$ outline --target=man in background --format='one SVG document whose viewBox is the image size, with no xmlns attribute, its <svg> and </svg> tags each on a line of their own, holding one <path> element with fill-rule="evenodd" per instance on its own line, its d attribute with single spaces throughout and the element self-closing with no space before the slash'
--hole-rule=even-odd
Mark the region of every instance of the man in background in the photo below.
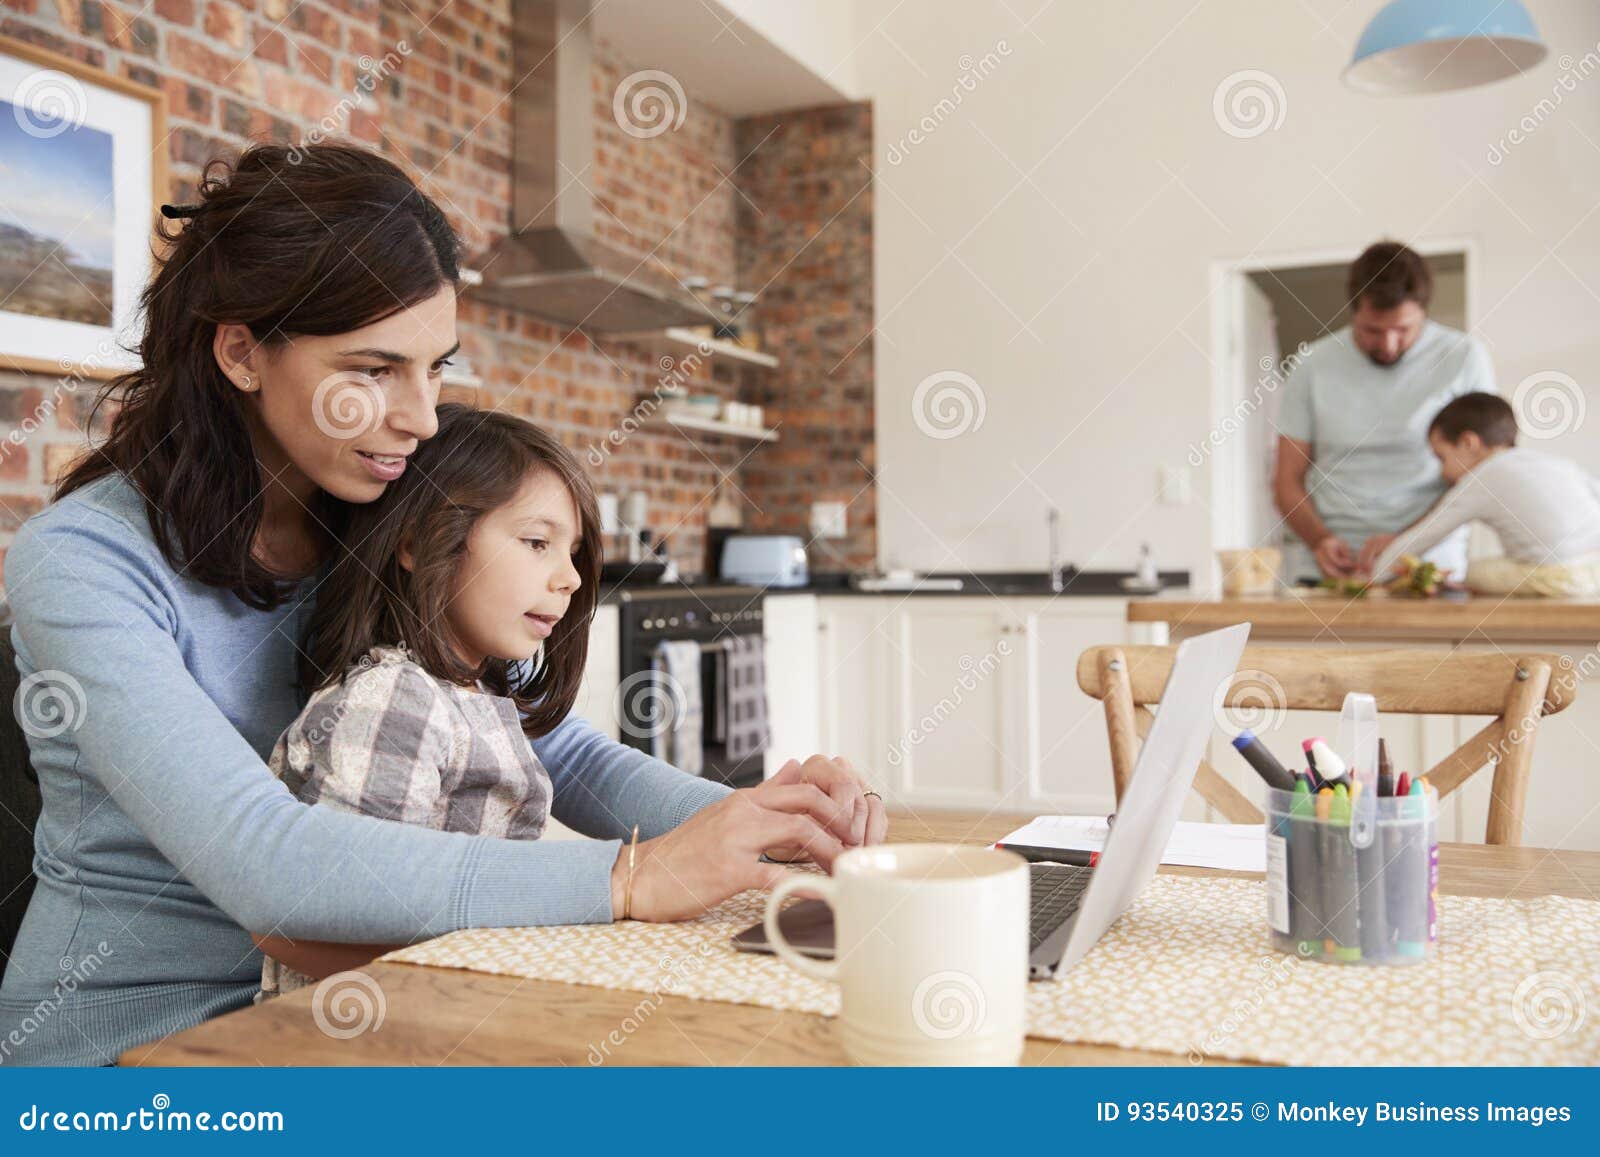
<svg viewBox="0 0 1600 1157">
<path fill-rule="evenodd" d="M 1284 579 L 1355 576 L 1361 547 L 1369 536 L 1394 534 L 1419 519 L 1446 489 L 1428 442 L 1429 423 L 1446 403 L 1465 392 L 1494 392 L 1493 369 L 1480 340 L 1427 318 L 1434 280 L 1425 258 L 1399 242 L 1378 242 L 1359 255 L 1348 273 L 1351 324 L 1315 342 L 1284 384 L 1273 489 L 1275 505 L 1293 533 L 1285 551 Z M 1466 571 L 1466 529 L 1462 527 L 1425 556 L 1459 580 Z"/>
</svg>

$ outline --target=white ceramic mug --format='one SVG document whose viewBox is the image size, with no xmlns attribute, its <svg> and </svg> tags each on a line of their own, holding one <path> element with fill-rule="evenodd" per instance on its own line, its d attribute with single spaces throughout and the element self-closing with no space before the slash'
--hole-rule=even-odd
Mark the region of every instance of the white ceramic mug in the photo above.
<svg viewBox="0 0 1600 1157">
<path fill-rule="evenodd" d="M 781 960 L 807 975 L 841 984 L 840 1034 L 845 1051 L 857 1063 L 881 1065 L 1017 1064 L 1025 1038 L 1025 998 L 1028 979 L 1029 869 L 1020 856 L 990 848 L 927 844 L 891 844 L 853 849 L 835 860 L 832 877 L 800 875 L 782 881 L 770 894 L 765 913 L 766 936 Z M 835 960 L 826 963 L 799 954 L 782 936 L 777 919 L 784 899 L 797 892 L 819 896 L 835 910 Z"/>
</svg>

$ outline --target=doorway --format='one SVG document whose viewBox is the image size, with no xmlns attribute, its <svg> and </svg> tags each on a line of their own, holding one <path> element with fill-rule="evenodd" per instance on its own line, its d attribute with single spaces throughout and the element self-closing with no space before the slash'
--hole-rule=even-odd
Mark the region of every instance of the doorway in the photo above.
<svg viewBox="0 0 1600 1157">
<path fill-rule="evenodd" d="M 1346 283 L 1348 268 L 1363 247 L 1213 263 L 1211 300 L 1213 335 L 1211 422 L 1206 440 L 1191 445 L 1190 462 L 1197 467 L 1209 461 L 1213 550 L 1280 545 L 1287 531 L 1273 506 L 1270 485 L 1276 446 L 1276 416 L 1281 403 L 1280 388 L 1311 344 L 1347 325 Z M 1472 272 L 1475 267 L 1473 242 L 1449 239 L 1412 245 L 1429 260 L 1435 279 L 1429 318 L 1456 329 L 1469 329 Z M 1207 571 L 1212 592 L 1221 584 L 1214 557 Z"/>
</svg>

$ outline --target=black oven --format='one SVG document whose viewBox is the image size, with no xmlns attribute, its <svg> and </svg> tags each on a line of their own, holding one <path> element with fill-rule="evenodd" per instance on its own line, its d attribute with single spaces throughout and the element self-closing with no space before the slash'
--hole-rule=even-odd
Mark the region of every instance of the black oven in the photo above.
<svg viewBox="0 0 1600 1157">
<path fill-rule="evenodd" d="M 735 635 L 761 635 L 763 628 L 763 593 L 760 588 L 737 586 L 660 586 L 625 587 L 612 597 L 619 607 L 621 693 L 617 705 L 621 742 L 651 752 L 661 717 L 646 714 L 664 709 L 671 699 L 664 693 L 641 693 L 641 687 L 656 682 L 655 657 L 658 644 L 670 640 L 693 640 L 702 646 L 700 690 L 706 722 L 717 706 L 712 702 L 717 643 Z M 764 778 L 764 756 L 758 753 L 741 760 L 729 759 L 725 744 L 716 740 L 709 725 L 703 731 L 703 777 L 739 787 L 753 786 Z"/>
</svg>

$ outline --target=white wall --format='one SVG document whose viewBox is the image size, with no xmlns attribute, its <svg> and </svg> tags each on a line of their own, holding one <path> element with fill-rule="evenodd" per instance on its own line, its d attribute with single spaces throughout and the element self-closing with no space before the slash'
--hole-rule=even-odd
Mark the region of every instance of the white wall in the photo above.
<svg viewBox="0 0 1600 1157">
<path fill-rule="evenodd" d="M 1208 265 L 1212 260 L 1356 246 L 1377 238 L 1474 237 L 1482 246 L 1473 309 L 1506 392 L 1533 372 L 1559 370 L 1588 388 L 1600 371 L 1600 36 L 1600 9 L 1588 3 L 1530 3 L 1552 52 L 1535 73 L 1483 89 L 1426 98 L 1377 100 L 1346 90 L 1337 78 L 1376 0 L 1338 6 L 1243 0 L 1195 5 L 1159 0 L 1115 4 L 859 0 L 852 28 L 832 27 L 832 45 L 807 44 L 808 59 L 845 68 L 876 108 L 876 260 L 880 556 L 885 564 L 986 569 L 1041 566 L 1045 556 L 1044 507 L 1062 505 L 1067 556 L 1084 566 L 1129 566 L 1141 540 L 1153 541 L 1163 565 L 1202 566 L 1210 552 L 1205 470 L 1194 471 L 1195 502 L 1187 508 L 1155 505 L 1159 467 L 1178 464 L 1210 428 Z M 982 427 L 942 441 L 922 433 L 911 410 L 917 383 L 941 370 L 967 373 L 983 389 Z M 1251 138 L 1228 135 L 1213 114 L 1213 95 L 1226 76 L 1247 68 L 1268 71 L 1284 92 L 1282 126 Z M 1539 444 L 1600 464 L 1600 404 L 1577 433 Z M 1495 166 L 1488 151 L 1526 115 L 1540 123 Z M 925 115 L 939 122 L 924 142 L 889 153 Z M 998 66 L 964 92 L 957 78 L 991 52 Z M 1561 93 L 1556 77 L 1588 54 L 1590 74 Z M 1540 113 L 1535 105 L 1555 91 L 1565 103 Z"/>
<path fill-rule="evenodd" d="M 860 99 L 856 46 L 862 41 L 856 32 L 857 0 L 719 0 L 723 7 L 783 50 L 788 55 L 853 98 Z M 698 4 L 700 0 L 679 0 Z"/>
</svg>

